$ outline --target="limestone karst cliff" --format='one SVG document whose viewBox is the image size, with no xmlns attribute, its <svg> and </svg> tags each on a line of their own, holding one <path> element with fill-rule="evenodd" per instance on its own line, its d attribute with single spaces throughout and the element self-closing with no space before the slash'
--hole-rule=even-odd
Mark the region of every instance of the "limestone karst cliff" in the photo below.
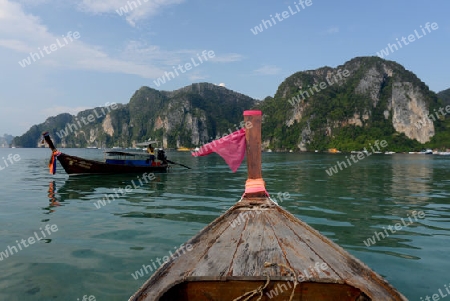
<svg viewBox="0 0 450 301">
<path fill-rule="evenodd" d="M 174 91 L 160 91 L 147 87 L 140 87 L 126 104 L 118 104 L 113 108 L 97 108 L 81 112 L 77 115 L 63 114 L 49 118 L 43 123 L 32 127 L 28 132 L 14 140 L 13 144 L 24 147 L 37 147 L 42 131 L 49 131 L 57 144 L 64 147 L 83 147 L 87 146 L 108 147 L 116 146 L 131 147 L 137 142 L 150 138 L 160 140 L 166 148 L 198 146 L 239 128 L 243 110 L 257 108 L 263 110 L 263 147 L 278 150 L 323 150 L 334 147 L 344 151 L 361 149 L 377 139 L 388 141 L 389 150 L 404 151 L 421 148 L 426 143 L 448 148 L 448 120 L 442 117 L 432 121 L 427 118 L 449 101 L 448 90 L 437 95 L 413 73 L 397 63 L 376 57 L 358 57 L 334 68 L 328 67 L 298 72 L 285 79 L 279 86 L 275 96 L 259 101 L 221 86 L 207 83 L 196 83 Z M 85 122 L 91 116 L 91 122 Z"/>
<path fill-rule="evenodd" d="M 377 57 L 360 57 L 351 60 L 335 68 L 325 67 L 315 70 L 304 71 L 293 74 L 280 85 L 276 94 L 259 105 L 262 110 L 268 112 L 263 129 L 264 145 L 276 149 L 293 149 L 310 150 L 334 147 L 345 150 L 359 149 L 376 139 L 383 139 L 389 142 L 391 149 L 401 145 L 403 150 L 428 142 L 433 138 L 441 121 L 423 122 L 432 113 L 432 109 L 442 106 L 435 93 L 429 90 L 427 86 L 411 72 L 395 62 L 384 60 Z"/>
<path fill-rule="evenodd" d="M 76 115 L 64 114 L 49 118 L 43 123 L 32 127 L 27 133 L 15 139 L 15 145 L 23 147 L 37 147 L 40 140 L 40 134 L 44 131 L 49 131 L 56 144 L 63 147 L 83 147 L 87 146 L 106 147 L 118 146 L 123 147 L 132 147 L 138 142 L 151 138 L 161 141 L 164 147 L 173 148 L 183 146 L 191 147 L 200 145 L 211 141 L 217 137 L 235 130 L 243 119 L 242 114 L 244 110 L 252 108 L 255 104 L 256 100 L 223 87 L 207 83 L 197 83 L 175 91 L 159 91 L 145 86 L 136 91 L 127 104 L 116 104 L 81 112 Z M 89 123 L 89 115 L 92 121 Z"/>
</svg>

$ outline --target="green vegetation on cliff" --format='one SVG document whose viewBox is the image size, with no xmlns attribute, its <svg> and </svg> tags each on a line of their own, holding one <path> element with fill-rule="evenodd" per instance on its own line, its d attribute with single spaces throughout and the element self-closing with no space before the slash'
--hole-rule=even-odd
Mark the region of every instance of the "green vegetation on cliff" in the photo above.
<svg viewBox="0 0 450 301">
<path fill-rule="evenodd" d="M 264 115 L 262 130 L 264 147 L 276 150 L 325 150 L 334 147 L 342 151 L 361 150 L 378 140 L 387 140 L 388 146 L 383 151 L 405 151 L 420 150 L 426 147 L 444 149 L 450 147 L 450 118 L 441 117 L 430 123 L 427 118 L 450 102 L 450 89 L 435 94 L 415 75 L 397 63 L 376 57 L 355 58 L 336 68 L 327 67 L 294 73 L 281 83 L 274 97 L 268 97 L 259 102 L 249 97 L 209 83 L 198 83 L 171 92 L 142 87 L 134 93 L 128 104 L 122 105 L 97 118 L 92 122 L 73 131 L 68 131 L 67 126 L 91 115 L 94 110 L 86 110 L 76 115 L 64 114 L 49 118 L 42 124 L 33 126 L 28 132 L 12 141 L 16 146 L 37 147 L 42 131 L 49 131 L 57 145 L 68 147 L 84 147 L 88 146 L 107 147 L 117 146 L 130 147 L 135 143 L 150 138 L 162 141 L 165 147 L 173 148 L 181 146 L 194 147 L 208 142 L 239 127 L 244 110 L 255 108 L 262 110 Z M 68 134 L 62 135 L 64 128 Z"/>
<path fill-rule="evenodd" d="M 438 97 L 442 100 L 445 105 L 450 105 L 450 88 L 445 90 L 444 90 L 438 93 Z"/>
<path fill-rule="evenodd" d="M 142 87 L 134 93 L 128 104 L 120 105 L 113 109 L 98 108 L 81 112 L 76 115 L 64 114 L 49 118 L 43 123 L 32 127 L 28 132 L 14 140 L 14 145 L 22 147 L 37 147 L 43 131 L 49 131 L 56 145 L 66 147 L 84 147 L 88 146 L 107 147 L 117 146 L 130 147 L 135 143 L 152 138 L 163 142 L 165 147 L 173 148 L 181 146 L 191 147 L 200 145 L 211 141 L 216 137 L 235 130 L 243 118 L 242 114 L 244 110 L 249 109 L 255 105 L 256 100 L 242 94 L 208 83 L 201 83 L 188 86 L 172 92 L 160 91 L 146 87 Z M 95 120 L 87 124 L 81 123 L 81 127 L 76 126 L 82 119 L 86 120 L 89 115 L 95 115 Z M 102 114 L 103 110 L 106 114 Z"/>
<path fill-rule="evenodd" d="M 266 98 L 258 107 L 266 113 L 263 125 L 263 140 L 268 142 L 268 148 L 279 150 L 294 150 L 300 147 L 305 150 L 325 150 L 331 148 L 336 148 L 342 151 L 360 150 L 377 140 L 385 140 L 389 143 L 386 150 L 397 151 L 419 150 L 428 146 L 436 146 L 442 141 L 439 134 L 446 130 L 442 121 L 438 120 L 434 122 L 434 126 L 439 135 L 434 139 L 424 145 L 412 137 L 408 137 L 395 129 L 394 124 L 406 127 L 416 127 L 415 123 L 411 123 L 407 114 L 399 113 L 400 108 L 409 113 L 408 102 L 414 101 L 423 104 L 431 110 L 441 107 L 442 103 L 433 92 L 411 72 L 404 69 L 401 65 L 375 57 L 354 58 L 355 59 L 335 68 L 326 67 L 314 70 L 295 73 L 286 79 L 279 87 L 277 92 L 273 98 Z M 341 76 L 344 70 L 348 71 L 347 76 Z M 405 99 L 404 103 L 400 103 L 399 99 Z"/>
</svg>

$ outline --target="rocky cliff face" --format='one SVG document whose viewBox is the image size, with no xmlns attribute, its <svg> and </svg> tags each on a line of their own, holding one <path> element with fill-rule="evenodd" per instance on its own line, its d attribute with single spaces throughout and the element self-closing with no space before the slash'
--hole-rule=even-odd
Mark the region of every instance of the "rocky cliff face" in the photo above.
<svg viewBox="0 0 450 301">
<path fill-rule="evenodd" d="M 414 87 L 412 83 L 408 82 L 394 82 L 392 89 L 392 96 L 388 104 L 388 110 L 386 110 L 386 119 L 389 119 L 390 115 L 392 115 L 392 123 L 394 128 L 397 132 L 404 133 L 409 138 L 414 139 L 422 143 L 428 142 L 435 133 L 434 124 L 431 122 L 421 123 L 422 120 L 426 120 L 429 114 L 428 105 L 424 96 L 418 87 Z"/>
<path fill-rule="evenodd" d="M 209 142 L 217 137 L 236 129 L 242 119 L 242 111 L 254 107 L 256 100 L 242 94 L 208 83 L 199 83 L 171 92 L 154 90 L 148 87 L 142 87 L 134 93 L 128 104 L 105 108 L 97 108 L 81 112 L 75 116 L 64 114 L 49 118 L 42 124 L 34 126 L 26 133 L 15 140 L 15 145 L 23 147 L 35 147 L 39 145 L 40 134 L 45 131 L 49 131 L 56 144 L 63 147 L 84 147 L 88 146 L 105 147 L 119 146 L 124 147 L 131 147 L 149 138 L 159 140 L 165 148 L 171 148 L 184 146 L 188 147 L 197 146 Z"/>
<path fill-rule="evenodd" d="M 42 124 L 34 126 L 24 135 L 15 139 L 13 143 L 18 146 L 37 147 L 42 131 L 49 131 L 57 144 L 66 147 L 82 147 L 86 146 L 109 147 L 116 146 L 129 147 L 150 138 L 162 141 L 164 147 L 199 146 L 238 128 L 242 119 L 242 112 L 247 109 L 257 108 L 263 110 L 263 147 L 278 150 L 322 150 L 333 147 L 343 150 L 359 150 L 377 139 L 387 140 L 390 150 L 416 149 L 450 127 L 440 121 L 426 122 L 427 116 L 446 101 L 450 104 L 450 89 L 438 94 L 442 100 L 411 72 L 406 70 L 399 64 L 376 57 L 359 57 L 334 68 L 327 67 L 295 73 L 281 83 L 274 97 L 268 97 L 261 103 L 249 97 L 209 83 L 196 83 L 175 91 L 160 91 L 143 86 L 133 94 L 128 104 L 118 106 L 113 110 L 98 108 L 81 112 L 75 116 L 64 114 L 49 118 Z M 95 114 L 94 120 L 85 125 L 77 126 L 82 118 L 88 118 Z M 445 135 L 436 140 L 443 146 L 448 139 Z"/>
<path fill-rule="evenodd" d="M 155 91 L 145 87 L 136 92 L 130 101 L 130 123 L 139 129 L 145 128 L 146 132 L 133 129 L 133 143 L 139 141 L 143 135 L 149 137 L 160 139 L 165 147 L 197 146 L 208 142 L 224 133 L 228 133 L 228 129 L 236 130 L 234 125 L 239 123 L 242 119 L 242 112 L 255 105 L 256 100 L 222 87 L 207 83 L 197 83 L 172 92 Z"/>
<path fill-rule="evenodd" d="M 280 85 L 274 98 L 261 104 L 260 107 L 271 115 L 267 120 L 266 128 L 276 135 L 264 135 L 266 144 L 278 149 L 294 148 L 307 149 L 323 148 L 338 143 L 332 143 L 338 139 L 361 136 L 366 132 L 371 132 L 364 138 L 359 137 L 359 146 L 370 137 L 393 139 L 401 133 L 407 138 L 422 143 L 428 142 L 435 134 L 435 124 L 430 122 L 419 125 L 421 121 L 427 120 L 431 108 L 438 105 L 437 96 L 411 72 L 404 69 L 400 64 L 375 57 L 364 57 L 355 59 L 335 68 L 325 67 L 293 74 Z M 281 120 L 286 121 L 280 127 Z"/>
</svg>

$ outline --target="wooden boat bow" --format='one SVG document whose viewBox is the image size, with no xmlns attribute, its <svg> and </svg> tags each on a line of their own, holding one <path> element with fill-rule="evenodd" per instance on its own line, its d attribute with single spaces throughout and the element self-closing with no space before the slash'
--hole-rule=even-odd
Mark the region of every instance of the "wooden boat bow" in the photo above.
<svg viewBox="0 0 450 301">
<path fill-rule="evenodd" d="M 408 300 L 381 277 L 360 261 L 317 231 L 276 204 L 267 194 L 261 174 L 261 111 L 245 111 L 244 116 L 245 121 L 250 121 L 254 126 L 246 131 L 248 179 L 243 197 L 225 213 L 212 222 L 185 244 L 191 246 L 192 252 L 180 251 L 180 256 L 172 257 L 158 269 L 130 299 L 130 301 L 149 300 L 171 301 L 176 300 L 214 301 L 267 300 Z"/>
</svg>

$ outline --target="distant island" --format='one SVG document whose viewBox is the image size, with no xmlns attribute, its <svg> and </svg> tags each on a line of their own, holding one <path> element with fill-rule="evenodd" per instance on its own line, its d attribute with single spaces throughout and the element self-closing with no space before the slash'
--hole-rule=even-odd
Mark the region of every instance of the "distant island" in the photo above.
<svg viewBox="0 0 450 301">
<path fill-rule="evenodd" d="M 11 147 L 12 142 L 14 138 L 14 136 L 8 134 L 4 134 L 4 135 L 0 137 L 0 147 L 3 148 L 7 148 Z"/>
<path fill-rule="evenodd" d="M 450 105 L 450 88 L 448 89 L 447 89 L 438 93 L 438 97 L 442 100 L 445 105 Z"/>
<path fill-rule="evenodd" d="M 236 130 L 241 126 L 243 110 L 258 109 L 263 111 L 262 137 L 264 149 L 275 151 L 324 151 L 330 149 L 341 151 L 360 151 L 378 141 L 386 141 L 387 145 L 382 151 L 401 152 L 418 151 L 428 148 L 442 150 L 450 149 L 450 89 L 435 93 L 413 73 L 397 63 L 373 56 L 355 58 L 335 68 L 327 67 L 294 73 L 280 84 L 275 95 L 259 100 L 211 83 L 196 83 L 174 91 L 161 91 L 143 86 L 134 93 L 128 103 L 86 110 L 75 115 L 65 113 L 49 118 L 43 123 L 33 126 L 23 135 L 14 139 L 12 143 L 18 147 L 39 147 L 40 134 L 48 130 L 58 147 L 134 147 L 137 143 L 151 138 L 160 141 L 164 148 L 195 148 Z"/>
</svg>

